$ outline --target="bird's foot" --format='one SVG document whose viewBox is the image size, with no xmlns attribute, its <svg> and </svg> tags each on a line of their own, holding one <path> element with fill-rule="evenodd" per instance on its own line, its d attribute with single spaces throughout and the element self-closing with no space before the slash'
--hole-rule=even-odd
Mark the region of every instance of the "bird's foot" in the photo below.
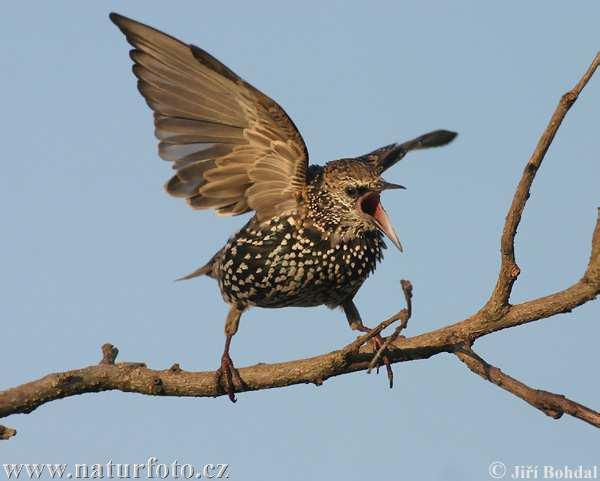
<svg viewBox="0 0 600 481">
<path fill-rule="evenodd" d="M 236 402 L 234 381 L 241 386 L 246 386 L 238 371 L 235 367 L 231 358 L 228 353 L 224 353 L 221 359 L 221 367 L 215 371 L 215 381 L 227 394 L 231 402 Z"/>
<path fill-rule="evenodd" d="M 394 376 L 389 357 L 387 354 L 387 349 L 384 349 L 381 355 L 381 358 L 386 368 L 389 383 L 389 387 L 392 388 L 393 386 L 393 380 Z M 377 354 L 384 344 L 384 340 L 379 333 L 370 340 L 370 341 L 374 348 L 374 355 Z M 377 368 L 377 372 L 379 372 L 379 366 L 382 364 L 378 364 Z"/>
</svg>

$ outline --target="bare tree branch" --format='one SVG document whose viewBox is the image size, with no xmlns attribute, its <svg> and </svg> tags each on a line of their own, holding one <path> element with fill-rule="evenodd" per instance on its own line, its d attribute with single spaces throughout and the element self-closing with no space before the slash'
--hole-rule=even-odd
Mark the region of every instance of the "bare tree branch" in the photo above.
<svg viewBox="0 0 600 481">
<path fill-rule="evenodd" d="M 492 317 L 499 315 L 504 309 L 508 308 L 512 286 L 521 272 L 515 260 L 514 240 L 526 203 L 530 196 L 530 189 L 541 164 L 565 116 L 593 75 L 600 62 L 600 53 L 598 53 L 587 70 L 574 88 L 562 96 L 545 130 L 539 140 L 535 149 L 526 165 L 518 185 L 511 205 L 507 214 L 505 223 L 501 238 L 501 265 L 497 283 L 488 301 L 482 310 L 488 315 Z"/>
<path fill-rule="evenodd" d="M 559 419 L 565 413 L 582 420 L 600 429 L 600 413 L 558 394 L 532 388 L 504 373 L 499 369 L 489 364 L 469 348 L 455 352 L 459 359 L 473 372 L 485 379 L 520 398 L 554 419 Z"/>
<path fill-rule="evenodd" d="M 238 370 L 245 384 L 234 383 L 236 392 L 275 388 L 304 383 L 320 385 L 330 377 L 368 369 L 377 363 L 379 352 L 373 353 L 365 344 L 368 340 L 395 322 L 401 321 L 393 334 L 386 339 L 384 346 L 390 361 L 395 363 L 427 358 L 442 352 L 455 353 L 472 371 L 523 399 L 556 419 L 565 412 L 600 428 L 599 413 L 559 395 L 533 389 L 503 373 L 472 352 L 471 346 L 480 337 L 502 330 L 567 312 L 595 298 L 600 294 L 600 209 L 597 217 L 588 265 L 582 278 L 564 290 L 516 305 L 509 304 L 511 289 L 520 271 L 515 261 L 514 238 L 536 173 L 564 117 L 600 64 L 599 53 L 577 85 L 563 96 L 524 171 L 507 216 L 501 240 L 501 265 L 497 283 L 488 301 L 480 311 L 457 323 L 410 338 L 401 337 L 400 332 L 405 328 L 411 313 L 411 285 L 405 280 L 402 285 L 408 306 L 342 349 L 311 358 L 275 364 L 259 364 Z M 177 363 L 165 370 L 148 369 L 144 363 L 115 363 L 118 350 L 110 344 L 102 346 L 102 358 L 100 364 L 64 372 L 50 374 L 40 379 L 0 392 L 0 418 L 19 413 L 29 413 L 44 404 L 59 399 L 84 393 L 114 390 L 159 396 L 217 397 L 223 394 L 221 387 L 215 382 L 214 372 L 190 372 L 182 370 Z M 0 439 L 8 439 L 17 432 L 13 429 L 0 426 Z"/>
<path fill-rule="evenodd" d="M 155 370 L 147 368 L 144 363 L 129 362 L 110 364 L 101 361 L 99 365 L 48 375 L 38 380 L 0 392 L 0 418 L 19 413 L 29 413 L 47 402 L 83 393 L 116 390 L 151 395 L 174 396 L 215 397 L 223 394 L 215 379 L 213 371 L 199 372 L 184 371 L 176 364 L 166 370 Z M 397 339 L 388 346 L 389 360 L 395 363 L 428 358 L 440 352 L 457 352 L 478 338 L 497 331 L 569 311 L 596 297 L 600 292 L 600 211 L 592 242 L 592 255 L 584 277 L 568 288 L 545 297 L 513 306 L 502 316 L 492 323 L 477 314 L 458 323 L 417 336 Z M 259 364 L 239 370 L 246 386 L 235 385 L 237 392 L 274 388 L 306 383 L 320 385 L 330 377 L 367 369 L 374 355 L 365 344 L 368 333 L 342 349 L 311 358 L 275 364 Z M 395 316 L 381 323 L 389 325 Z M 593 278 L 586 274 L 596 272 Z M 381 331 L 380 325 L 372 331 Z"/>
</svg>

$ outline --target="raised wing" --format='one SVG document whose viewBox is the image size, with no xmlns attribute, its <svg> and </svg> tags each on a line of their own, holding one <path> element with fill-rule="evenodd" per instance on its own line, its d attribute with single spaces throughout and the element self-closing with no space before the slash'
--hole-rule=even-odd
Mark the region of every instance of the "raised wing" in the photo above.
<svg viewBox="0 0 600 481">
<path fill-rule="evenodd" d="M 134 48 L 129 54 L 134 62 L 133 71 L 138 79 L 138 88 L 154 112 L 155 134 L 159 141 L 159 154 L 163 159 L 171 161 L 177 173 L 166 183 L 166 190 L 170 195 L 185 198 L 194 209 L 214 209 L 221 215 L 236 215 L 255 209 L 259 220 L 264 220 L 296 207 L 301 200 L 306 181 L 308 154 L 303 139 L 292 121 L 278 104 L 245 81 L 205 51 L 195 46 L 186 44 L 155 29 L 112 12 L 109 17 L 120 29 Z"/>
</svg>

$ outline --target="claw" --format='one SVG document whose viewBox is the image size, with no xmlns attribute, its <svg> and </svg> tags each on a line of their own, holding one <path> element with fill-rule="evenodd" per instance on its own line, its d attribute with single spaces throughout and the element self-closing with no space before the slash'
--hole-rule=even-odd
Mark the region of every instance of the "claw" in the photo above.
<svg viewBox="0 0 600 481">
<path fill-rule="evenodd" d="M 385 351 L 384 351 L 381 356 L 383 363 L 386 367 L 387 375 L 389 383 L 389 387 L 393 389 L 393 380 L 394 376 L 390 361 Z M 374 347 L 374 354 L 377 353 L 384 343 L 382 336 L 378 334 L 370 340 Z M 379 364 L 377 367 L 377 374 L 379 371 Z"/>
<path fill-rule="evenodd" d="M 228 353 L 224 353 L 221 359 L 221 366 L 215 372 L 215 382 L 223 388 L 224 392 L 226 392 L 231 402 L 235 403 L 237 400 L 235 396 L 235 390 L 234 379 L 240 386 L 244 386 L 245 384 L 238 371 L 235 367 L 231 358 Z"/>
<path fill-rule="evenodd" d="M 342 306 L 351 329 L 366 333 L 372 332 L 372 330 L 363 324 L 359 313 L 353 301 L 350 299 L 342 304 Z M 381 357 L 386 368 L 390 388 L 393 388 L 393 372 L 389 358 L 387 354 L 387 350 L 382 350 Z M 384 345 L 384 341 L 380 334 L 376 334 L 375 336 L 371 337 L 369 341 L 374 347 L 374 356 L 376 356 L 380 349 Z M 377 372 L 379 372 L 379 363 L 377 366 Z M 369 368 L 369 373 L 371 368 Z"/>
</svg>

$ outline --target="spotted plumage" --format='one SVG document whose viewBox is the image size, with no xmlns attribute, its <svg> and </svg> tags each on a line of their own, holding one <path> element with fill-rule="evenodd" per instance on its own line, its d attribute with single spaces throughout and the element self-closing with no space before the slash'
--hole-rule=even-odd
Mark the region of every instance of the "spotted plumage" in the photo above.
<svg viewBox="0 0 600 481">
<path fill-rule="evenodd" d="M 280 106 L 202 49 L 182 42 L 155 29 L 117 14 L 111 14 L 111 19 L 122 31 L 133 48 L 130 53 L 139 90 L 154 113 L 155 133 L 159 141 L 159 155 L 172 163 L 176 172 L 166 185 L 168 194 L 184 198 L 193 209 L 213 209 L 220 215 L 238 215 L 253 210 L 254 216 L 207 263 L 183 279 L 206 275 L 217 280 L 222 296 L 230 308 L 225 327 L 226 341 L 218 376 L 231 400 L 235 400 L 235 384 L 243 384 L 229 356 L 229 347 L 243 311 L 253 306 L 270 308 L 319 306 L 342 307 L 352 328 L 366 332 L 353 301 L 355 294 L 383 256 L 385 234 L 401 251 L 401 244 L 380 201 L 380 195 L 384 190 L 403 187 L 383 181 L 381 174 L 412 150 L 445 145 L 457 134 L 439 129 L 402 144 L 391 144 L 358 158 L 332 161 L 323 166 L 309 165 L 307 148 L 294 123 Z M 391 369 L 385 357 L 391 386 Z M 381 336 L 372 340 L 381 346 Z"/>
<path fill-rule="evenodd" d="M 287 216 L 274 218 L 262 224 L 253 219 L 229 241 L 213 262 L 211 275 L 217 279 L 225 301 L 242 309 L 250 306 L 269 307 L 282 307 L 291 306 L 304 307 L 322 305 L 338 307 L 348 298 L 352 298 L 369 274 L 374 271 L 377 262 L 382 259 L 385 246 L 379 231 L 368 231 L 364 235 L 332 244 L 323 232 L 293 211 Z"/>
</svg>

